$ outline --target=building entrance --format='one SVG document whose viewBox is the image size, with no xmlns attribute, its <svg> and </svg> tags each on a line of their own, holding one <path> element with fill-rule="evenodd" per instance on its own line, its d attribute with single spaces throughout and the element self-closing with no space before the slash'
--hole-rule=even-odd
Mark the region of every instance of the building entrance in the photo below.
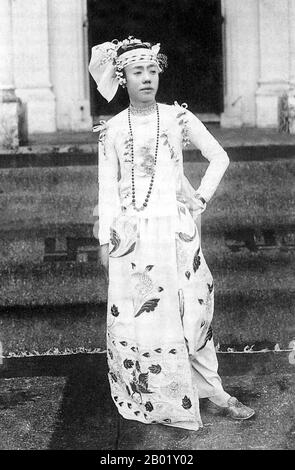
<svg viewBox="0 0 295 470">
<path fill-rule="evenodd" d="M 176 99 L 179 103 L 187 102 L 193 112 L 219 115 L 223 110 L 223 85 L 221 0 L 152 0 L 148 1 L 138 0 L 134 2 L 127 0 L 88 0 L 89 48 L 96 44 L 115 39 L 121 40 L 131 36 L 154 43 L 161 42 L 161 51 L 168 56 L 168 69 L 160 78 L 160 85 L 157 100 L 171 105 Z M 128 105 L 126 90 L 120 89 L 110 104 L 101 97 L 97 91 L 95 82 L 91 79 L 91 110 L 93 116 L 97 116 L 115 114 Z"/>
</svg>

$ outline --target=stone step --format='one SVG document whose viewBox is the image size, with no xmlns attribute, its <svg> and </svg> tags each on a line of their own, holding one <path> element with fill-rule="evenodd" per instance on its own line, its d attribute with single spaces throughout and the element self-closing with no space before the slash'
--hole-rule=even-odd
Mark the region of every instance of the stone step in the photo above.
<svg viewBox="0 0 295 470">
<path fill-rule="evenodd" d="M 0 169 L 10 168 L 45 167 L 86 166 L 97 165 L 97 145 L 93 144 L 80 144 L 78 145 L 42 146 L 22 147 L 16 153 L 8 150 L 0 150 Z M 249 162 L 258 161 L 291 160 L 295 159 L 295 143 L 293 143 L 275 145 L 271 144 L 266 145 L 262 144 L 256 145 L 244 145 L 229 147 L 225 146 L 224 148 L 227 152 L 231 161 L 236 162 L 242 161 Z M 184 162 L 190 162 L 201 163 L 206 162 L 200 151 L 192 148 L 189 148 L 183 152 L 184 158 Z"/>
</svg>

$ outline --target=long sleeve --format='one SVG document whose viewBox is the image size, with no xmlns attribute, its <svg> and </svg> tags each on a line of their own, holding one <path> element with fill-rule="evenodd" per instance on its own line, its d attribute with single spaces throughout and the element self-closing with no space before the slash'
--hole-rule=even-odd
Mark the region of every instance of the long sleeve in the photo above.
<svg viewBox="0 0 295 470">
<path fill-rule="evenodd" d="M 202 123 L 194 114 L 187 110 L 186 111 L 186 120 L 187 136 L 192 143 L 199 149 L 204 157 L 210 162 L 202 179 L 197 191 L 207 202 L 211 199 L 217 188 L 230 162 L 228 155 L 218 142 Z"/>
<path fill-rule="evenodd" d="M 98 235 L 100 246 L 110 242 L 110 226 L 114 218 L 118 213 L 120 209 L 120 203 L 118 185 L 118 174 L 119 166 L 118 157 L 115 149 L 111 130 L 109 128 L 101 134 L 98 145 L 98 204 L 99 226 Z"/>
</svg>

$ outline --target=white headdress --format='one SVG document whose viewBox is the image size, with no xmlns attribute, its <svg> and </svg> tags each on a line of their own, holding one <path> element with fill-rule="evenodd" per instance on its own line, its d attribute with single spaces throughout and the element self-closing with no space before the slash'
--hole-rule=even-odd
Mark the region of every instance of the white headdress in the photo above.
<svg viewBox="0 0 295 470">
<path fill-rule="evenodd" d="M 106 42 L 92 47 L 92 53 L 89 65 L 89 71 L 96 82 L 98 91 L 109 102 L 112 100 L 116 93 L 119 85 L 123 85 L 127 82 L 123 76 L 123 69 L 128 65 L 140 62 L 140 63 L 149 62 L 155 63 L 158 67 L 161 73 L 167 65 L 167 58 L 164 54 L 159 54 L 160 44 L 152 45 L 131 37 L 120 42 L 116 40 L 110 42 Z"/>
</svg>

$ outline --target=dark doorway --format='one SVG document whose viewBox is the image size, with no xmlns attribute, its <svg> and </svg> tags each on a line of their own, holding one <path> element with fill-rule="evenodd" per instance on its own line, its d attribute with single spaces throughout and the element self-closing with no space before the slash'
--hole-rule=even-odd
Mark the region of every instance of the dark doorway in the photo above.
<svg viewBox="0 0 295 470">
<path fill-rule="evenodd" d="M 125 0 L 88 0 L 89 40 L 89 50 L 93 45 L 114 39 L 121 40 L 131 36 L 154 43 L 161 42 L 161 51 L 168 56 L 168 69 L 160 78 L 160 85 L 157 100 L 171 105 L 176 99 L 179 103 L 187 102 L 191 110 L 196 113 L 209 113 L 220 114 L 223 110 L 222 29 L 221 0 L 151 0 L 147 1 L 139 0 L 135 1 Z M 126 91 L 120 88 L 115 98 L 109 104 L 97 93 L 95 81 L 91 79 L 91 96 L 92 116 L 115 114 L 128 105 Z"/>
</svg>

